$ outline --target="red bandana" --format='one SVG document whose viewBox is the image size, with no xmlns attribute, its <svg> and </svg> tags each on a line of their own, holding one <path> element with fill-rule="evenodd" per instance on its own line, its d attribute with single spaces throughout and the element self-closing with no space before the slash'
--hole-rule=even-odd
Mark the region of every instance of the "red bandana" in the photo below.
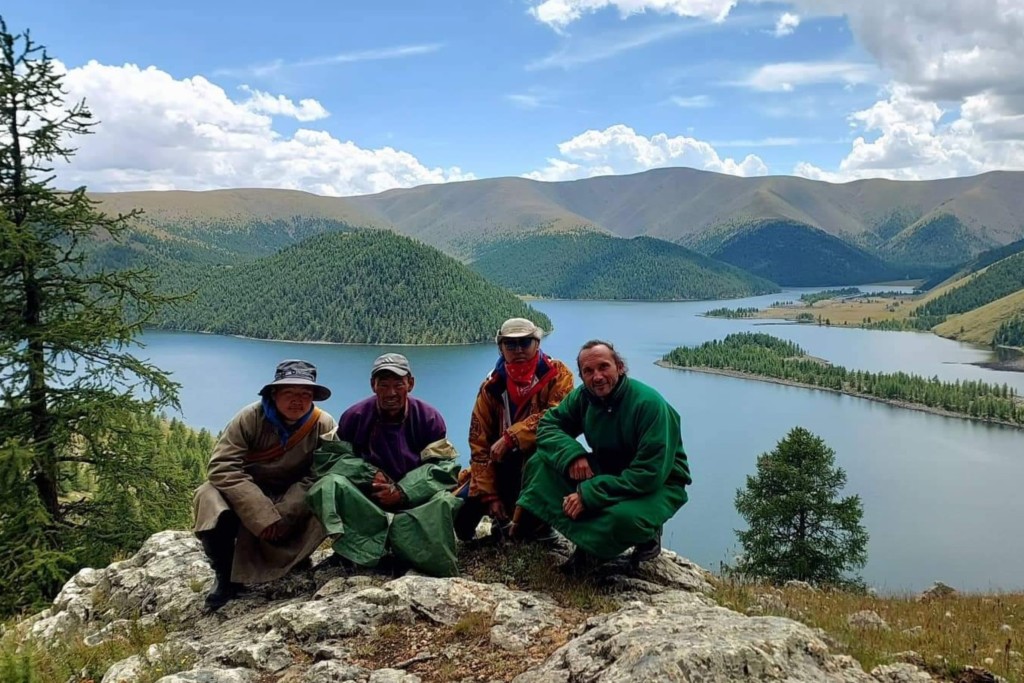
<svg viewBox="0 0 1024 683">
<path fill-rule="evenodd" d="M 536 369 L 541 356 L 539 351 L 531 360 L 515 363 L 505 362 L 505 368 L 507 375 L 506 387 L 513 402 L 518 406 L 536 381 Z"/>
</svg>

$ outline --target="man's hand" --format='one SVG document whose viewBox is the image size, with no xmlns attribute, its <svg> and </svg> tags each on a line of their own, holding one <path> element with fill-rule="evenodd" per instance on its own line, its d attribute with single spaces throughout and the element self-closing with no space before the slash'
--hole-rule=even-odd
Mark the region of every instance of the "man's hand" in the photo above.
<svg viewBox="0 0 1024 683">
<path fill-rule="evenodd" d="M 500 499 L 495 499 L 488 504 L 488 515 L 495 521 L 503 523 L 507 521 L 509 517 L 504 505 Z"/>
<path fill-rule="evenodd" d="M 592 478 L 594 474 L 588 460 L 585 456 L 581 456 L 572 462 L 569 467 L 568 474 L 570 478 L 575 481 L 581 481 Z"/>
<path fill-rule="evenodd" d="M 579 518 L 584 511 L 584 506 L 581 498 L 578 493 L 571 493 L 563 499 L 563 510 L 569 518 L 575 520 Z"/>
<path fill-rule="evenodd" d="M 393 483 L 389 481 L 385 483 L 375 480 L 372 484 L 372 495 L 377 502 L 383 507 L 388 508 L 396 507 L 402 503 L 403 497 L 402 491 Z"/>
<path fill-rule="evenodd" d="M 287 535 L 290 529 L 288 524 L 282 519 L 281 519 L 267 527 L 260 533 L 260 539 L 265 541 L 274 542 L 281 540 Z"/>
<path fill-rule="evenodd" d="M 504 457 L 508 452 L 509 448 L 503 437 L 501 437 L 490 447 L 490 457 L 493 462 L 501 462 Z"/>
</svg>

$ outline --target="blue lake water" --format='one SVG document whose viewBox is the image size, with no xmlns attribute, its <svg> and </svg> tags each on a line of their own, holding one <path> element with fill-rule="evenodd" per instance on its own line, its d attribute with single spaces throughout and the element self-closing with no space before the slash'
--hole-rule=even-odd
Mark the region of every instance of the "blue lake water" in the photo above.
<svg viewBox="0 0 1024 683">
<path fill-rule="evenodd" d="M 698 315 L 721 302 L 663 303 L 544 301 L 533 304 L 552 319 L 556 330 L 543 341 L 544 351 L 572 364 L 581 343 L 592 338 L 611 339 L 628 360 L 631 375 L 656 387 L 679 410 L 694 479 L 689 502 L 665 528 L 665 545 L 711 569 L 738 550 L 734 529 L 743 526 L 732 505 L 735 493 L 753 471 L 757 455 L 771 449 L 793 426 L 803 426 L 825 439 L 848 474 L 847 492 L 862 496 L 865 524 L 871 535 L 864 579 L 882 591 L 916 591 L 939 579 L 964 590 L 1024 590 L 1024 498 L 1018 494 L 1024 478 L 1024 431 L 933 415 L 826 392 L 655 367 L 654 361 L 676 346 L 698 344 L 736 331 L 755 329 L 797 342 L 812 354 L 845 366 L 874 371 L 905 371 L 948 379 L 976 379 L 1009 384 L 1024 394 L 1024 373 L 1001 372 L 968 365 L 991 357 L 988 351 L 923 333 L 876 331 L 705 318 Z M 143 355 L 172 373 L 181 386 L 182 416 L 189 424 L 216 432 L 270 379 L 277 361 L 302 357 L 318 365 L 321 379 L 335 394 L 321 406 L 336 416 L 369 393 L 369 367 L 376 355 L 393 349 L 409 356 L 416 376 L 415 394 L 438 407 L 446 418 L 450 438 L 466 459 L 469 417 L 476 391 L 497 357 L 495 346 L 419 347 L 302 344 L 156 331 L 145 334 Z M 727 306 L 762 306 L 809 290 L 796 291 L 727 302 Z"/>
</svg>

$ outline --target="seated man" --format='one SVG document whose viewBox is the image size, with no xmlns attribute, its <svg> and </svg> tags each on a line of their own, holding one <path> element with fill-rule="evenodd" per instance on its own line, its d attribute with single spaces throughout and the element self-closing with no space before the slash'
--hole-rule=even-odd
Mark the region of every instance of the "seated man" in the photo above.
<svg viewBox="0 0 1024 683">
<path fill-rule="evenodd" d="M 563 569 L 570 574 L 584 571 L 601 561 L 612 559 L 633 545 L 632 559 L 637 562 L 652 559 L 660 553 L 661 527 L 687 500 L 686 486 L 691 483 L 687 458 L 680 438 L 680 416 L 655 389 L 627 376 L 626 364 L 610 343 L 592 340 L 583 346 L 576 360 L 583 384 L 542 418 L 537 433 L 537 453 L 528 461 L 523 492 L 518 504 L 556 528 L 578 547 Z M 576 440 L 583 433 L 591 452 Z"/>
<path fill-rule="evenodd" d="M 457 576 L 453 519 L 460 502 L 448 492 L 455 484 L 459 468 L 456 451 L 446 437 L 446 424 L 437 409 L 409 395 L 415 383 L 408 360 L 403 355 L 391 353 L 378 357 L 372 365 L 370 385 L 374 395 L 350 407 L 341 415 L 335 441 L 326 442 L 316 454 L 315 471 L 319 478 L 308 493 L 308 501 L 330 534 L 337 536 L 332 549 L 346 561 L 373 568 L 390 549 L 399 565 L 408 565 L 424 573 L 436 576 Z"/>
<path fill-rule="evenodd" d="M 495 338 L 500 354 L 495 367 L 488 375 L 479 389 L 470 424 L 471 469 L 460 477 L 462 485 L 457 493 L 465 502 L 456 519 L 456 533 L 463 540 L 471 540 L 484 513 L 489 515 L 495 524 L 495 530 L 509 524 L 512 535 L 522 538 L 545 533 L 545 529 L 515 506 L 521 490 L 523 467 L 535 450 L 537 424 L 546 410 L 558 404 L 573 388 L 574 377 L 570 369 L 560 361 L 549 357 L 540 350 L 542 330 L 527 319 L 515 318 L 504 321 Z"/>
<path fill-rule="evenodd" d="M 314 480 L 312 475 L 313 455 L 322 437 L 335 429 L 334 419 L 312 403 L 328 399 L 331 391 L 316 382 L 316 367 L 302 360 L 286 360 L 277 365 L 274 380 L 260 390 L 261 401 L 245 406 L 226 426 L 217 442 L 208 467 L 207 482 L 200 486 L 194 495 L 195 531 L 214 570 L 217 582 L 206 600 L 207 609 L 218 609 L 238 593 L 239 583 L 257 583 L 278 579 L 311 554 L 325 537 L 324 529 L 305 504 L 305 494 Z"/>
</svg>

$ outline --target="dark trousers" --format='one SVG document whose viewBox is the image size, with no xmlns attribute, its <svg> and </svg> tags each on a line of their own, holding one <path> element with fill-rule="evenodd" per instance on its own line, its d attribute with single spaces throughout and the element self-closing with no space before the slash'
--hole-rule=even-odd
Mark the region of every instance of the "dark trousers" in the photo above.
<svg viewBox="0 0 1024 683">
<path fill-rule="evenodd" d="M 218 517 L 216 527 L 207 531 L 200 532 L 196 534 L 211 565 L 218 578 L 230 579 L 231 570 L 234 556 L 235 543 L 240 527 L 240 519 L 233 511 L 227 510 Z"/>
<path fill-rule="evenodd" d="M 510 453 L 500 462 L 495 464 L 495 482 L 496 494 L 503 504 L 507 513 L 517 529 L 516 537 L 523 539 L 542 534 L 546 529 L 544 524 L 530 513 L 516 507 L 522 487 L 523 468 L 526 460 L 520 451 Z M 457 514 L 454 523 L 456 535 L 460 540 L 467 541 L 472 539 L 483 516 L 488 513 L 488 505 L 478 497 L 467 497 Z M 491 536 L 504 536 L 508 527 L 498 527 L 499 523 L 495 519 Z"/>
</svg>

